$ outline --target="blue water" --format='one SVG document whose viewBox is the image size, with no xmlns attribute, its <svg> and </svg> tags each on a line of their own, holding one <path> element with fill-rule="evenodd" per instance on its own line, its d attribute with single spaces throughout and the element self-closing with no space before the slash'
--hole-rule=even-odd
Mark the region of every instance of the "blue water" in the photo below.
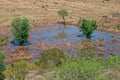
<svg viewBox="0 0 120 80">
<path fill-rule="evenodd" d="M 70 26 L 65 28 L 64 31 L 64 33 L 68 34 L 67 35 L 67 38 L 63 39 L 59 38 L 55 38 L 55 36 L 56 36 L 64 30 L 62 29 L 61 26 L 59 27 L 55 27 L 48 29 L 40 30 L 42 29 L 37 29 L 32 32 L 30 36 L 31 42 L 29 42 L 33 45 L 36 45 L 39 40 L 43 42 L 47 42 L 51 43 L 58 42 L 68 42 L 73 43 L 74 41 L 74 44 L 80 43 L 81 40 L 85 38 L 85 35 L 80 32 L 81 31 L 77 28 L 79 27 L 74 26 Z M 91 33 L 91 41 L 92 39 L 93 43 L 97 43 L 95 42 L 100 39 L 104 39 L 104 43 L 106 48 L 109 48 L 116 47 L 120 46 L 120 36 L 117 34 L 107 33 L 109 32 L 94 31 L 92 35 Z M 119 41 L 115 43 L 113 43 L 111 42 L 113 36 L 115 36 L 113 37 Z M 120 50 L 112 50 L 112 52 L 114 52 L 118 55 L 120 55 Z M 111 51 L 110 50 L 106 50 L 105 52 L 105 56 L 110 54 Z M 11 44 L 8 44 L 8 47 L 15 47 Z M 31 49 L 29 50 L 37 52 L 37 50 L 33 50 Z"/>
</svg>

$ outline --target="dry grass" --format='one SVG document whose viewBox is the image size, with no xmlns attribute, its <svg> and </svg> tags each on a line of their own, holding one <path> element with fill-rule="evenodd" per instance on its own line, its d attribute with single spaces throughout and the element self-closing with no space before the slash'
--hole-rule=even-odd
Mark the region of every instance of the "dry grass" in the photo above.
<svg viewBox="0 0 120 80">
<path fill-rule="evenodd" d="M 118 12 L 118 13 L 120 12 L 119 9 L 120 5 L 119 4 L 120 1 L 119 0 L 115 0 L 107 1 L 103 2 L 103 0 L 0 0 L 0 27 L 8 25 L 10 25 L 11 22 L 13 18 L 18 17 L 27 17 L 31 22 L 34 26 L 39 26 L 39 27 L 43 26 L 40 24 L 44 24 L 53 23 L 61 20 L 61 19 L 57 14 L 57 10 L 61 9 L 63 8 L 68 10 L 69 14 L 69 16 L 67 18 L 68 21 L 73 21 L 75 24 L 80 17 L 84 18 L 93 19 L 99 20 L 101 17 L 106 15 L 109 16 L 113 13 Z"/>
<path fill-rule="evenodd" d="M 105 28 L 103 29 L 102 30 L 105 31 L 107 31 L 105 30 L 114 32 L 112 31 L 118 32 L 118 30 L 115 31 L 115 26 L 119 24 L 120 20 L 120 4 L 119 6 L 120 1 L 118 0 L 112 0 L 108 1 L 100 0 L 0 0 L 0 37 L 9 36 L 11 35 L 10 30 L 11 21 L 16 17 L 25 17 L 29 19 L 32 26 L 32 28 L 39 27 L 51 26 L 51 25 L 56 23 L 62 21 L 62 19 L 59 15 L 58 17 L 57 11 L 64 8 L 64 9 L 68 10 L 70 16 L 66 17 L 66 22 L 70 22 L 70 24 L 77 24 L 80 18 L 93 19 L 97 20 L 97 22 L 101 24 L 101 23 L 105 23 Z M 107 17 L 108 21 L 110 20 L 110 23 L 106 23 L 106 19 L 104 18 L 103 20 L 103 17 Z M 99 29 L 101 30 L 101 28 Z"/>
</svg>

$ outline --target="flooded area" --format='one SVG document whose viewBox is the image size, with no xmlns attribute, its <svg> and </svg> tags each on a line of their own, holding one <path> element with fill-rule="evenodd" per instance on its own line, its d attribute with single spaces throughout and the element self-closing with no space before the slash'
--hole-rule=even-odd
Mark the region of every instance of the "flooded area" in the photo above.
<svg viewBox="0 0 120 80">
<path fill-rule="evenodd" d="M 28 46 L 29 52 L 34 54 L 34 53 L 40 56 L 42 51 L 43 51 L 49 48 L 53 48 L 55 47 L 59 48 L 65 52 L 66 54 L 75 55 L 80 51 L 78 50 L 82 50 L 83 44 L 82 46 L 83 42 L 86 43 L 88 42 L 85 42 L 85 35 L 81 33 L 79 28 L 78 30 L 78 27 L 74 26 L 66 26 L 65 28 L 61 25 L 56 26 L 58 27 L 53 27 L 46 29 L 36 29 L 32 30 L 32 32 L 30 34 L 30 45 Z M 91 36 L 91 40 L 90 40 L 93 45 L 94 45 L 94 50 L 95 48 L 96 54 L 102 53 L 103 55 L 104 53 L 104 57 L 108 57 L 111 53 L 113 53 L 120 56 L 120 35 L 116 34 L 108 33 L 109 32 L 94 31 L 92 35 Z M 15 48 L 17 46 L 15 46 L 11 43 L 10 43 L 6 46 L 9 50 L 8 49 L 9 53 L 9 54 L 13 52 L 11 51 L 9 51 Z M 9 40 L 12 40 L 12 37 L 10 37 Z M 89 44 L 88 45 L 89 47 Z"/>
</svg>

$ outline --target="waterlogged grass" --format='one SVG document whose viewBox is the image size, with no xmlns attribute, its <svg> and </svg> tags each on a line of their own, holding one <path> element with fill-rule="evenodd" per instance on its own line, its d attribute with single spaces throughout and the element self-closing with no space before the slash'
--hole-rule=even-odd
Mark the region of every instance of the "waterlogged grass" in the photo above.
<svg viewBox="0 0 120 80">
<path fill-rule="evenodd" d="M 65 39 L 69 36 L 65 33 L 64 32 L 57 34 L 58 35 L 54 37 L 56 38 Z"/>
</svg>

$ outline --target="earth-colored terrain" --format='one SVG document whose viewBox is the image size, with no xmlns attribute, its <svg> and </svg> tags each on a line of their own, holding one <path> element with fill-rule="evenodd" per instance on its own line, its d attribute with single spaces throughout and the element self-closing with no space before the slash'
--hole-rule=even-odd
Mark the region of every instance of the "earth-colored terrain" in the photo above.
<svg viewBox="0 0 120 80">
<path fill-rule="evenodd" d="M 113 17 L 113 15 L 120 18 L 120 1 L 118 0 L 108 0 L 110 1 L 104 0 L 0 0 L 0 27 L 9 26 L 10 26 L 12 19 L 14 19 L 16 17 L 25 17 L 29 19 L 31 21 L 32 25 L 41 27 L 44 26 L 40 24 L 44 24 L 46 25 L 48 24 L 57 22 L 61 20 L 61 16 L 60 18 L 57 14 L 57 11 L 60 9 L 64 9 L 68 10 L 69 14 L 69 15 L 66 19 L 68 20 L 66 21 L 71 21 L 76 24 L 79 19 L 81 18 L 92 19 L 99 20 L 104 16 Z"/>
<path fill-rule="evenodd" d="M 106 26 L 105 29 L 101 29 L 104 31 L 104 30 L 106 31 L 119 32 L 115 29 L 116 25 L 120 24 L 120 0 L 0 0 L 0 37 L 10 36 L 11 35 L 10 28 L 11 23 L 14 18 L 19 17 L 25 17 L 29 19 L 32 27 L 33 28 L 32 30 L 41 28 L 44 30 L 42 27 L 44 27 L 48 28 L 48 26 L 54 26 L 55 28 L 54 24 L 58 24 L 57 23 L 62 21 L 62 19 L 57 13 L 57 11 L 61 9 L 65 9 L 68 11 L 69 15 L 70 16 L 66 17 L 66 21 L 70 24 L 74 24 L 75 25 L 77 24 L 79 19 L 84 19 L 82 18 L 88 19 L 92 19 L 96 20 L 99 24 L 98 30 L 101 30 L 100 25 L 100 24 L 104 24 Z M 35 75 L 38 73 L 34 72 L 30 72 L 26 77 L 26 80 L 43 80 L 46 75 L 50 75 L 53 73 L 49 72 L 51 73 L 40 75 L 42 74 Z M 26 59 L 36 56 L 37 55 L 32 55 L 28 56 L 29 52 L 26 52 L 27 47 L 24 47 L 16 48 L 16 49 L 12 51 L 15 53 L 22 53 L 20 52 L 24 49 L 26 50 L 23 52 L 28 53 L 28 55 L 26 54 L 24 55 L 28 57 Z M 108 73 L 119 77 L 120 75 L 116 70 L 116 72 L 111 70 Z M 57 47 L 66 46 L 72 46 L 68 43 L 61 43 L 61 45 L 58 44 Z M 42 46 L 42 50 L 49 48 L 50 45 L 47 43 Z M 37 48 L 40 47 L 42 44 L 42 42 L 35 46 L 33 47 Z M 9 57 L 19 56 L 15 54 L 14 54 L 15 55 L 11 56 Z M 74 45 L 76 46 L 71 45 L 74 47 L 79 47 L 79 44 L 78 46 Z M 9 59 L 5 61 L 10 61 L 10 58 L 7 58 Z M 18 55 L 22 55 L 24 54 L 20 54 Z M 114 74 L 112 73 L 113 71 L 114 73 Z M 30 47 L 32 47 L 31 45 Z M 81 47 L 81 44 L 80 45 Z M 90 46 L 91 48 L 91 45 Z"/>
</svg>

